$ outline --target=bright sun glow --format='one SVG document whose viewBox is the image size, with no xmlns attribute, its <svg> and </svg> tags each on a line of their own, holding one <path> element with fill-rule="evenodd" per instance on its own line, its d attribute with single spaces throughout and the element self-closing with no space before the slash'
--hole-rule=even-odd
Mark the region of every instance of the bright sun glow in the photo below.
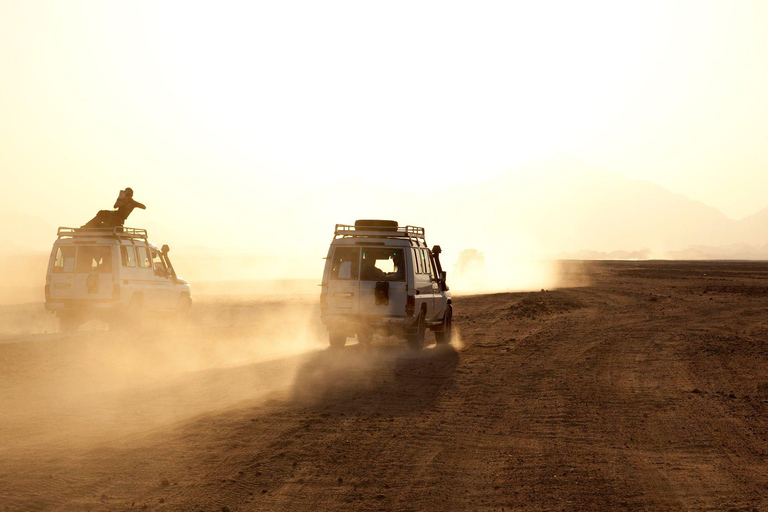
<svg viewBox="0 0 768 512">
<path fill-rule="evenodd" d="M 513 224 L 515 254 L 574 250 L 567 232 L 524 229 L 528 210 L 505 211 L 505 219 L 477 214 L 490 205 L 487 194 L 462 203 L 464 188 L 486 183 L 496 194 L 495 203 L 534 204 L 566 192 L 544 180 L 527 164 L 564 154 L 625 177 L 650 181 L 714 206 L 736 219 L 765 208 L 767 154 L 763 150 L 768 99 L 768 52 L 764 40 L 768 20 L 765 4 L 710 2 L 490 2 L 461 4 L 438 2 L 237 2 L 224 4 L 175 2 L 5 2 L 0 8 L 0 70 L 0 165 L 3 171 L 3 211 L 33 215 L 49 226 L 81 223 L 109 204 L 117 190 L 131 185 L 150 209 L 135 214 L 136 221 L 179 245 L 249 251 L 281 258 L 285 251 L 318 257 L 334 224 L 368 216 L 396 218 L 404 223 L 433 223 L 430 232 L 445 234 L 468 230 L 441 222 L 448 216 Z M 572 216 L 573 205 L 555 201 L 542 215 L 559 224 Z M 492 184 L 501 179 L 509 186 L 504 191 Z M 632 250 L 649 243 L 629 240 Z"/>
</svg>

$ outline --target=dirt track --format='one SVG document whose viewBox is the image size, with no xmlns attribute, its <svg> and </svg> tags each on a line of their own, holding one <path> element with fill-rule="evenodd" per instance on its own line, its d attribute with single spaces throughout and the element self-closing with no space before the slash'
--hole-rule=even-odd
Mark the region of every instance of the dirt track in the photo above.
<svg viewBox="0 0 768 512">
<path fill-rule="evenodd" d="M 6 336 L 0 348 L 0 510 L 272 510 L 399 509 L 403 510 L 618 509 L 768 509 L 768 264 L 732 263 L 595 263 L 585 268 L 592 285 L 555 291 L 465 297 L 454 300 L 460 340 L 445 348 L 432 346 L 416 356 L 394 341 L 379 340 L 369 352 L 353 344 L 339 353 L 312 345 L 319 330 L 313 304 L 257 306 L 253 316 L 238 316 L 243 305 L 203 304 L 191 329 L 180 338 L 151 332 L 144 339 L 116 338 L 105 332 L 84 332 L 67 338 L 60 335 Z M 310 324 L 294 354 L 280 353 L 279 345 L 262 352 L 251 343 L 287 334 L 257 327 L 286 309 L 300 312 Z M 134 363 L 112 368 L 106 361 L 117 353 Z M 232 350 L 215 349 L 224 343 Z"/>
</svg>

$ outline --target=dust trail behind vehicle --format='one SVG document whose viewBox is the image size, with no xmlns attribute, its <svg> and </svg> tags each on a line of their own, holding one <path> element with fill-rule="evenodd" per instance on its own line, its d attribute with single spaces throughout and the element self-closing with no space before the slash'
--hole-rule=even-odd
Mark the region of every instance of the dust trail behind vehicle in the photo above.
<svg viewBox="0 0 768 512">
<path fill-rule="evenodd" d="M 325 332 L 319 321 L 318 303 L 307 298 L 289 301 L 220 296 L 198 299 L 188 325 L 151 319 L 141 331 L 116 333 L 95 321 L 70 334 L 40 332 L 23 334 L 18 331 L 25 318 L 36 318 L 40 304 L 24 306 L 3 306 L 0 315 L 0 408 L 5 412 L 0 419 L 0 452 L 7 454 L 13 448 L 58 445 L 90 444 L 152 429 L 259 397 L 267 392 L 290 385 L 303 354 L 326 346 Z"/>
</svg>

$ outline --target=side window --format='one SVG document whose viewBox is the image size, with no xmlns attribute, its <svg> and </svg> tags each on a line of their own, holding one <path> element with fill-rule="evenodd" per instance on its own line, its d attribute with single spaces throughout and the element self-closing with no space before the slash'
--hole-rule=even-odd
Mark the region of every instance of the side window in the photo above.
<svg viewBox="0 0 768 512">
<path fill-rule="evenodd" d="M 136 247 L 137 255 L 137 259 L 139 267 L 146 268 L 150 267 L 150 262 L 148 252 L 146 247 Z"/>
<path fill-rule="evenodd" d="M 72 273 L 75 268 L 75 257 L 76 247 L 58 247 L 54 261 L 53 272 L 56 273 Z"/>
<path fill-rule="evenodd" d="M 433 258 L 431 252 L 427 249 L 425 249 L 425 254 L 426 252 L 427 258 L 428 272 L 433 280 L 437 280 L 437 276 Z"/>
<path fill-rule="evenodd" d="M 429 263 L 426 249 L 421 249 L 420 251 L 421 267 L 422 271 L 421 273 L 425 274 L 429 274 Z"/>
<path fill-rule="evenodd" d="M 78 273 L 112 273 L 112 246 L 81 246 L 77 252 L 77 257 L 76 268 Z"/>
<path fill-rule="evenodd" d="M 122 265 L 128 267 L 136 267 L 136 254 L 135 250 L 133 246 L 122 245 L 121 248 Z"/>
<path fill-rule="evenodd" d="M 416 274 L 423 274 L 424 272 L 423 261 L 421 255 L 421 250 L 417 248 L 413 248 L 414 266 L 414 270 Z"/>
<path fill-rule="evenodd" d="M 360 248 L 354 247 L 336 247 L 333 255 L 330 279 L 350 279 L 354 280 L 358 279 L 359 272 L 360 252 Z"/>
<path fill-rule="evenodd" d="M 152 251 L 153 263 L 153 268 L 156 275 L 163 277 L 167 277 L 168 273 L 166 267 L 166 265 L 160 253 Z"/>
</svg>

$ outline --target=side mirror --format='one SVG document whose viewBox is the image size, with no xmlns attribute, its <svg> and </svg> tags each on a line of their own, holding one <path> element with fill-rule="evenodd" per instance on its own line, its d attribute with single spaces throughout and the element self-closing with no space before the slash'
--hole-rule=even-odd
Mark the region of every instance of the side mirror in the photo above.
<svg viewBox="0 0 768 512">
<path fill-rule="evenodd" d="M 440 274 L 440 284 L 443 291 L 447 291 L 448 289 L 446 282 L 447 276 L 447 272 L 443 270 Z"/>
<path fill-rule="evenodd" d="M 163 245 L 161 249 L 162 253 L 167 254 L 170 250 L 169 246 L 166 244 L 164 245 Z"/>
</svg>

